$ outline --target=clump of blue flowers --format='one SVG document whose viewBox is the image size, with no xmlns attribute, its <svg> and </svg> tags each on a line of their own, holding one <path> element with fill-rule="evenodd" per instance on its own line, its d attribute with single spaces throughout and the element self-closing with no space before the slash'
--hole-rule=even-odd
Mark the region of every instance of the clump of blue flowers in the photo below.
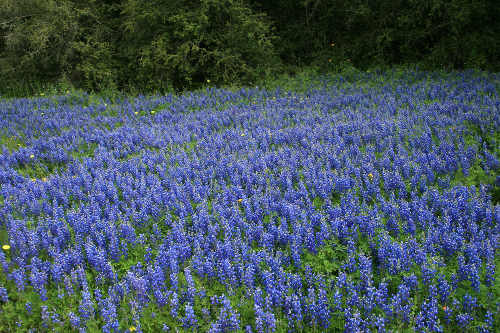
<svg viewBox="0 0 500 333">
<path fill-rule="evenodd" d="M 220 332 L 343 331 L 354 332 L 411 330 L 422 332 L 473 330 L 492 332 L 498 331 L 498 255 L 500 231 L 500 206 L 496 197 L 500 168 L 500 110 L 497 74 L 465 72 L 444 75 L 417 71 L 357 74 L 356 78 L 324 77 L 320 85 L 312 86 L 304 93 L 248 88 L 233 91 L 215 88 L 179 95 L 130 97 L 113 100 L 81 95 L 78 103 L 66 97 L 0 100 L 0 246 L 0 330 L 97 330 L 105 332 L 178 330 Z"/>
</svg>

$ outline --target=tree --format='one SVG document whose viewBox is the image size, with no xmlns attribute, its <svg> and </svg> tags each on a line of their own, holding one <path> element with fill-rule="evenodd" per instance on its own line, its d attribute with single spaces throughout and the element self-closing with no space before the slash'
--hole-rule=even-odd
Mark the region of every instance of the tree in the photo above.
<svg viewBox="0 0 500 333">
<path fill-rule="evenodd" d="M 123 29 L 125 33 L 122 43 L 122 48 L 128 59 L 130 75 L 135 75 L 142 85 L 151 89 L 163 89 L 167 84 L 177 89 L 198 87 L 207 80 L 216 83 L 246 83 L 254 81 L 264 70 L 276 64 L 277 60 L 273 44 L 274 40 L 270 26 L 263 15 L 254 13 L 242 0 L 201 0 L 197 1 L 183 0 L 172 1 L 160 0 L 145 3 L 138 0 L 127 0 L 123 7 Z"/>
</svg>

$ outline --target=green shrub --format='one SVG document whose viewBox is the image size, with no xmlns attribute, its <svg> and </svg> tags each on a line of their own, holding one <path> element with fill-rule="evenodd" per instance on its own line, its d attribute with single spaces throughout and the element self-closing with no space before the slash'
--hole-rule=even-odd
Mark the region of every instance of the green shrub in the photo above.
<svg viewBox="0 0 500 333">
<path fill-rule="evenodd" d="M 148 90 L 163 89 L 173 87 L 177 90 L 185 88 L 196 88 L 207 82 L 218 84 L 230 82 L 236 84 L 253 82 L 278 61 L 274 51 L 272 31 L 264 16 L 253 13 L 241 0 L 165 1 L 147 2 L 136 0 L 127 0 L 123 8 L 124 16 L 123 26 L 125 31 L 124 50 L 130 64 L 128 75 L 130 79 L 129 85 L 137 79 Z"/>
</svg>

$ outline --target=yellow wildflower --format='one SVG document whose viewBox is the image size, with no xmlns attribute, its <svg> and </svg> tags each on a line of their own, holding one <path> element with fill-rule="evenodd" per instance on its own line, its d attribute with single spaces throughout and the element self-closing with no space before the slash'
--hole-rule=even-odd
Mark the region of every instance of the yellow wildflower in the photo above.
<svg viewBox="0 0 500 333">
<path fill-rule="evenodd" d="M 371 178 L 373 178 L 373 174 L 371 173 L 370 173 L 367 175 Z"/>
<path fill-rule="evenodd" d="M 210 80 L 209 79 L 205 80 L 208 82 L 206 83 L 210 83 Z"/>
<path fill-rule="evenodd" d="M 156 112 L 153 110 L 152 109 L 151 114 L 154 114 Z"/>
<path fill-rule="evenodd" d="M 243 199 L 241 199 L 241 198 L 237 200 L 239 204 L 240 203 L 241 203 Z"/>
<path fill-rule="evenodd" d="M 2 249 L 6 251 L 10 250 L 10 245 L 6 244 L 2 246 Z"/>
<path fill-rule="evenodd" d="M 136 327 L 135 326 L 131 326 L 129 329 L 130 332 L 132 332 L 136 331 Z"/>
<path fill-rule="evenodd" d="M 46 179 L 48 178 L 44 177 L 43 176 L 42 181 L 46 182 L 48 180 Z"/>
<path fill-rule="evenodd" d="M 140 112 L 137 111 L 135 111 L 134 114 L 136 115 Z"/>
<path fill-rule="evenodd" d="M 34 154 L 31 154 L 29 157 L 32 159 L 35 157 Z"/>
</svg>

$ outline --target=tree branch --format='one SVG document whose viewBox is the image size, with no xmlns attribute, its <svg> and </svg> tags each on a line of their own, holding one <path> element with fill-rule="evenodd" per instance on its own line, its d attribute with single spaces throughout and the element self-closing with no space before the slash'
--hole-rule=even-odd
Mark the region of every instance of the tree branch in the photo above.
<svg viewBox="0 0 500 333">
<path fill-rule="evenodd" d="M 2 22 L 0 22 L 0 25 L 6 25 L 15 21 L 18 20 L 34 16 L 36 14 L 32 14 L 28 15 L 25 15 L 16 17 L 10 20 Z"/>
</svg>

